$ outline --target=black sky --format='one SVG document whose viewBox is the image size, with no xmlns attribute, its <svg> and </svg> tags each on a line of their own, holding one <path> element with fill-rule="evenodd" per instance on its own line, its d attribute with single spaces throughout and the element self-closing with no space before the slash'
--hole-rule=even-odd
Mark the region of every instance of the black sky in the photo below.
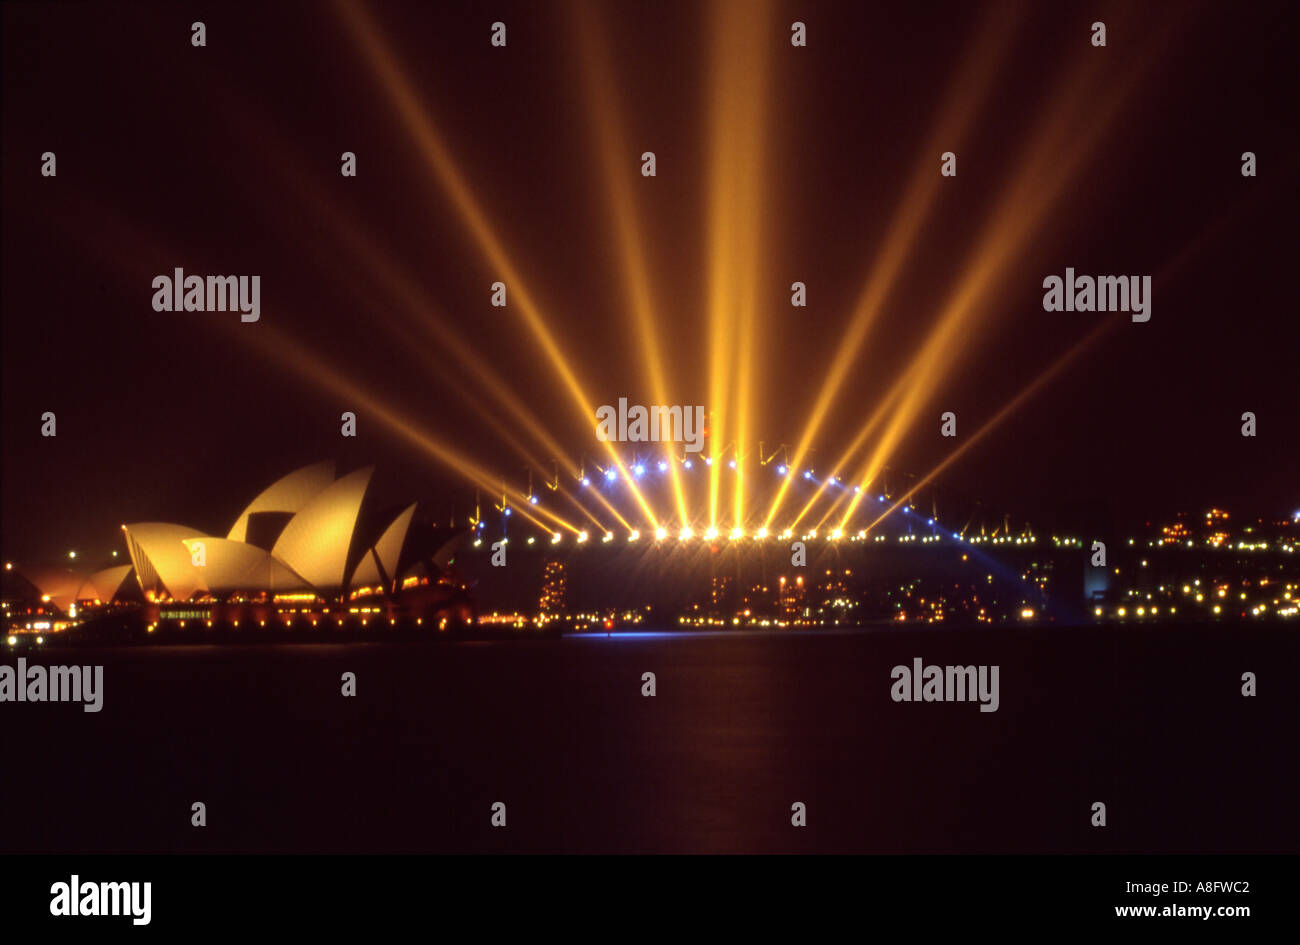
<svg viewBox="0 0 1300 945">
<path fill-rule="evenodd" d="M 223 533 L 248 499 L 281 473 L 320 458 L 379 465 L 381 492 L 447 506 L 467 485 L 362 414 L 358 440 L 340 439 L 338 414 L 355 406 L 305 383 L 240 337 L 267 326 L 344 368 L 350 378 L 489 466 L 522 479 L 521 460 L 465 407 L 477 391 L 436 346 L 403 344 L 384 326 L 398 311 L 394 295 L 331 231 L 311 193 L 326 193 L 361 237 L 412 274 L 449 322 L 499 369 L 576 456 L 593 441 L 518 318 L 488 306 L 488 284 L 497 279 L 330 4 L 205 4 L 8 4 L 3 7 L 2 553 L 23 559 L 111 547 L 121 521 L 172 520 Z M 993 92 L 954 149 L 960 160 L 818 443 L 823 454 L 837 454 L 922 341 L 1024 148 L 1097 19 L 1108 20 L 1107 68 L 1118 76 L 1147 55 L 1153 61 L 1114 124 L 999 285 L 954 370 L 928 400 L 890 464 L 923 474 L 946 456 L 937 415 L 951 409 L 970 432 L 1093 327 L 1105 315 L 1043 312 L 1041 279 L 1070 265 L 1085 273 L 1157 275 L 1151 322 L 1120 325 L 943 477 L 956 490 L 1045 525 L 1089 530 L 1217 504 L 1242 512 L 1281 514 L 1300 504 L 1295 282 L 1297 15 L 1286 3 L 1144 4 L 1139 8 L 1026 4 Z M 722 43 L 698 3 L 370 5 L 371 10 L 596 402 L 652 402 L 621 288 L 617 251 L 582 83 L 572 19 L 597 12 L 610 44 L 630 154 L 656 150 L 659 175 L 636 186 L 676 403 L 707 403 L 707 87 L 712 50 Z M 759 295 L 766 299 L 756 439 L 794 442 L 916 162 L 939 163 L 922 150 L 963 55 L 982 38 L 983 6 L 798 2 L 774 5 Z M 249 326 L 230 313 L 154 313 L 150 280 L 179 266 L 194 274 L 261 274 L 262 322 Z M 809 308 L 789 308 L 789 284 L 808 283 Z M 808 48 L 788 46 L 791 21 L 808 23 Z M 339 177 L 341 151 L 357 152 L 359 177 Z M 488 45 L 491 21 L 508 23 L 508 48 Z M 40 177 L 40 153 L 57 152 L 58 178 Z M 1258 414 L 1258 438 L 1238 434 L 1244 410 Z M 1241 177 L 1240 154 L 1258 154 L 1259 177 Z M 207 48 L 189 45 L 193 20 L 207 23 Z M 57 413 L 58 437 L 40 437 L 40 415 Z"/>
</svg>

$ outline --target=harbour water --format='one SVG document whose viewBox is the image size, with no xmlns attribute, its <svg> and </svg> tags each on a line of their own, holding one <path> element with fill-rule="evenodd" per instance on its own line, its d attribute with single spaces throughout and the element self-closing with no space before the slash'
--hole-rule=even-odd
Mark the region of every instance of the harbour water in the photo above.
<svg viewBox="0 0 1300 945">
<path fill-rule="evenodd" d="M 707 634 L 649 633 L 502 641 L 50 648 L 25 654 L 29 662 L 104 666 L 101 711 L 89 714 L 76 704 L 0 704 L 4 764 L 2 852 L 1286 852 L 1300 847 L 1296 738 L 1300 690 L 1294 683 L 1300 635 L 1277 623 L 1059 629 L 923 629 Z M 969 702 L 896 702 L 891 697 L 891 669 L 920 658 L 927 664 L 998 665 L 1001 695 L 995 712 Z M 1244 672 L 1256 674 L 1257 695 L 1242 696 Z M 191 825 L 194 802 L 205 804 L 206 827 Z M 505 828 L 491 825 L 495 803 L 505 804 Z M 1105 803 L 1106 827 L 1092 826 L 1096 802 Z M 805 805 L 806 827 L 792 826 L 794 804 Z M 344 673 L 355 674 L 355 697 L 342 695 Z M 654 697 L 644 695 L 645 673 L 654 673 Z"/>
</svg>

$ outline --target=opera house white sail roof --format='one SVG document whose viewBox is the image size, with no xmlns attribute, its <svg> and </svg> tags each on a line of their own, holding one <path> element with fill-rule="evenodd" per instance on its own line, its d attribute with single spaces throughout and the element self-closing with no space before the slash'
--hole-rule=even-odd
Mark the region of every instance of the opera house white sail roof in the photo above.
<svg viewBox="0 0 1300 945">
<path fill-rule="evenodd" d="M 393 586 L 416 506 L 409 505 L 388 524 L 378 539 L 357 548 L 357 526 L 374 467 L 359 469 L 335 480 L 333 462 L 327 461 L 298 469 L 267 487 L 241 512 L 224 539 L 182 524 L 147 522 L 122 525 L 131 563 L 88 574 L 62 569 L 24 569 L 23 575 L 56 605 L 64 609 L 78 600 L 112 600 L 131 571 L 143 593 L 156 599 L 187 600 L 206 595 L 222 596 L 240 592 L 253 593 L 314 592 L 324 596 L 337 596 L 356 586 Z M 259 514 L 279 515 L 287 521 L 268 550 L 250 542 L 250 525 Z"/>
</svg>

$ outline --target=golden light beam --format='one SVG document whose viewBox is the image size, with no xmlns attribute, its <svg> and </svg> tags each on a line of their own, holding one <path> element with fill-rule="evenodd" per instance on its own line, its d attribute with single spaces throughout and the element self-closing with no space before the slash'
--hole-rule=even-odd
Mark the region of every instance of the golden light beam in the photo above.
<svg viewBox="0 0 1300 945">
<path fill-rule="evenodd" d="M 1100 340 L 1105 333 L 1117 325 L 1115 318 L 1100 323 L 1028 386 L 1020 392 L 956 450 L 923 477 L 884 514 L 871 523 L 869 530 L 902 505 L 918 490 L 933 480 L 979 440 L 1015 411 L 1027 399 L 1048 383 L 1071 363 Z M 1211 225 L 1192 240 L 1153 276 L 1152 285 L 1163 285 L 1178 271 L 1187 265 L 1216 238 L 1229 229 L 1230 223 L 1239 218 L 1250 204 L 1259 197 L 1257 193 L 1249 200 L 1241 201 L 1227 210 Z"/>
<path fill-rule="evenodd" d="M 621 253 L 627 302 L 632 311 L 656 403 L 670 404 L 666 374 L 656 332 L 656 310 L 647 269 L 633 190 L 630 184 L 635 154 L 627 147 L 625 130 L 617 117 L 622 113 L 616 100 L 614 75 L 600 31 L 597 7 L 571 5 L 582 54 L 584 85 L 588 99 Z M 676 462 L 670 464 L 670 476 L 680 522 L 685 525 L 689 520 L 684 490 Z"/>
<path fill-rule="evenodd" d="M 751 414 L 755 411 L 753 381 L 754 365 L 761 360 L 758 344 L 760 333 L 757 314 L 763 214 L 761 210 L 763 167 L 762 157 L 766 152 L 766 94 L 768 34 L 768 6 L 744 7 L 745 22 L 752 24 L 753 34 L 744 38 L 744 48 L 748 54 L 743 76 L 745 110 L 735 116 L 743 119 L 742 134 L 730 140 L 729 147 L 739 148 L 745 173 L 736 183 L 738 225 L 741 233 L 735 264 L 737 350 L 735 458 L 737 463 L 733 478 L 734 528 L 743 529 L 745 522 L 745 480 L 748 457 L 752 450 Z M 736 42 L 736 33 L 728 32 L 728 42 Z"/>
<path fill-rule="evenodd" d="M 825 524 L 842 505 L 851 500 L 852 493 L 848 491 L 843 491 L 831 501 L 819 520 L 813 526 L 815 530 L 821 530 Z M 829 480 L 825 480 L 819 487 L 797 516 L 787 527 L 794 529 L 813 506 L 825 493 Z M 859 484 L 864 492 L 869 484 Z"/>
<path fill-rule="evenodd" d="M 730 438 L 735 437 L 736 474 L 733 480 L 733 501 L 737 528 L 743 523 L 744 484 L 743 460 L 748 448 L 751 386 L 759 262 L 761 155 L 763 147 L 770 3 L 715 0 L 710 14 L 711 34 L 718 38 L 710 64 L 709 97 L 706 114 L 710 134 L 708 222 L 709 289 L 708 294 L 710 406 L 709 524 L 717 526 L 722 460 Z M 734 425 L 729 420 L 733 406 L 737 415 Z M 739 367 L 733 384 L 732 364 Z"/>
<path fill-rule="evenodd" d="M 868 419 L 859 429 L 853 440 L 836 462 L 830 473 L 818 486 L 810 498 L 788 527 L 795 528 L 823 495 L 832 477 L 838 477 L 882 420 L 902 393 L 902 387 L 896 384 L 878 403 L 875 409 Z M 820 529 L 831 513 L 841 503 L 837 501 L 818 522 L 816 527 Z M 869 481 L 857 483 L 864 489 L 869 485 Z"/>
<path fill-rule="evenodd" d="M 1085 351 L 1093 346 L 1105 333 L 1116 325 L 1117 321 L 1113 318 L 1102 322 L 998 410 L 996 414 L 987 421 L 941 462 L 906 491 L 884 512 L 867 527 L 867 533 L 903 505 L 918 491 L 933 480 L 990 432 L 1059 374 Z"/>
<path fill-rule="evenodd" d="M 903 391 L 902 400 L 871 455 L 854 481 L 870 481 L 912 423 L 925 397 L 950 368 L 961 351 L 957 338 L 973 330 L 967 323 L 988 304 L 987 289 L 1026 248 L 1041 221 L 1053 207 L 1082 164 L 1093 154 L 1152 61 L 1143 56 L 1123 80 L 1113 83 L 1107 93 L 1099 93 L 1089 79 L 1106 76 L 1108 67 L 1097 57 L 1083 54 L 1083 64 L 1066 83 L 1063 95 L 1055 97 L 1031 145 L 1010 177 L 1011 182 L 993 217 L 975 243 L 981 248 L 944 306 L 939 319 L 897 386 Z M 840 523 L 842 529 L 862 501 L 863 492 L 854 496 Z"/>
<path fill-rule="evenodd" d="M 836 351 L 788 467 L 801 468 L 811 446 L 820 431 L 872 325 L 874 324 L 914 248 L 920 231 L 945 183 L 950 182 L 939 174 L 938 160 L 943 153 L 957 148 L 988 95 L 1014 32 L 1013 24 L 1001 20 L 1013 14 L 1012 8 L 992 7 L 989 13 L 990 20 L 974 32 L 980 41 L 964 61 L 948 93 L 939 118 L 916 163 L 916 168 L 891 222 L 881 252 L 876 256 L 844 333 L 836 338 Z M 763 525 L 769 527 L 779 510 L 790 485 L 789 479 L 781 483 Z M 865 427 L 835 467 L 837 473 L 870 433 Z M 794 521 L 799 522 L 822 493 L 820 488 Z M 883 413 L 883 404 L 867 425 L 872 428 Z"/>
<path fill-rule="evenodd" d="M 337 0 L 336 6 L 360 47 L 426 162 L 435 173 L 485 256 L 501 275 L 513 299 L 509 307 L 520 313 L 547 359 L 560 378 L 582 417 L 585 428 L 595 429 L 595 409 L 555 338 L 520 273 L 514 265 L 443 141 L 422 107 L 412 86 L 396 65 L 396 57 L 371 18 L 358 4 Z M 652 528 L 658 528 L 658 521 L 650 505 L 627 471 L 612 442 L 600 441 L 611 461 L 616 465 Z"/>
</svg>

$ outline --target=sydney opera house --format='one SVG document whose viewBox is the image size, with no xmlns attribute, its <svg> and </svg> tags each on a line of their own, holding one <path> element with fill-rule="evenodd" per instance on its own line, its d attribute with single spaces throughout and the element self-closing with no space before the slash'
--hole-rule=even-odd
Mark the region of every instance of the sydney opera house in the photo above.
<svg viewBox="0 0 1300 945">
<path fill-rule="evenodd" d="M 386 510 L 373 508 L 366 498 L 374 468 L 363 468 L 336 478 L 334 463 L 328 460 L 290 473 L 265 489 L 244 508 L 225 535 L 214 535 L 183 524 L 144 522 L 121 525 L 128 563 L 91 571 L 54 568 L 29 568 L 6 563 L 5 622 L 17 631 L 57 631 L 97 614 L 105 617 L 130 611 L 149 631 L 194 622 L 236 628 L 243 620 L 259 626 L 290 626 L 302 622 L 357 623 L 437 620 L 439 626 L 473 620 L 463 588 L 457 581 L 450 561 L 462 535 L 415 521 L 416 504 Z"/>
</svg>

